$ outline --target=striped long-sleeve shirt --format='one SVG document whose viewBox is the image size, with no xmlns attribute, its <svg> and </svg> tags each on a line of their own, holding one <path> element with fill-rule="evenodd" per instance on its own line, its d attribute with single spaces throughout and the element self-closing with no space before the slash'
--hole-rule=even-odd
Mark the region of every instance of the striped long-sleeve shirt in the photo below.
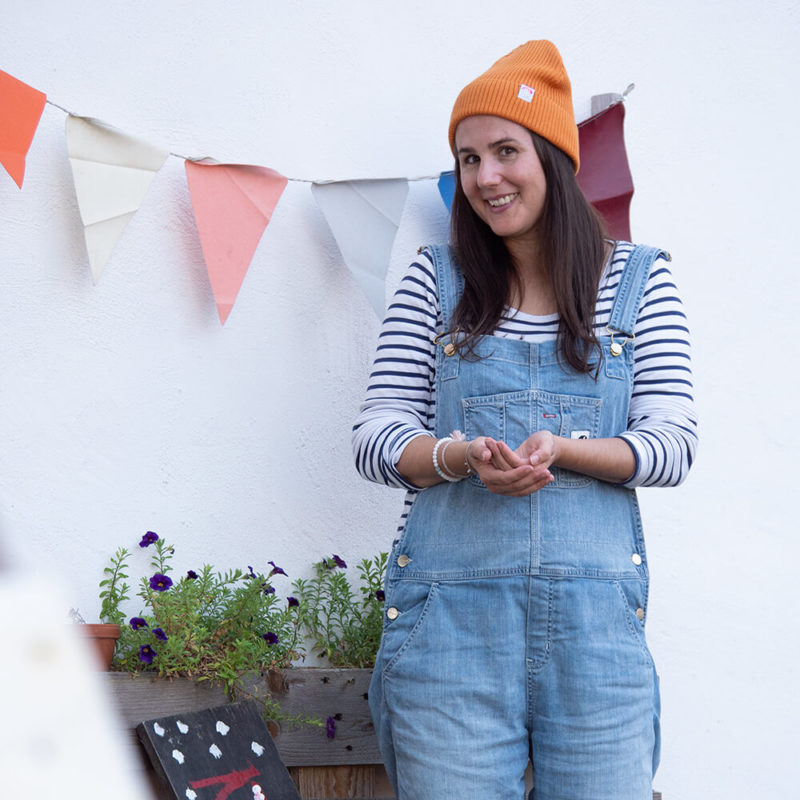
<svg viewBox="0 0 800 800">
<path fill-rule="evenodd" d="M 433 435 L 435 408 L 435 337 L 442 318 L 434 267 L 426 250 L 422 250 L 402 279 L 384 318 L 366 396 L 353 429 L 353 447 L 358 472 L 365 478 L 388 486 L 407 489 L 406 514 L 418 490 L 397 471 L 396 465 L 407 443 L 419 435 Z M 621 433 L 634 452 L 637 468 L 625 486 L 675 486 L 684 479 L 693 461 L 697 443 L 697 422 L 693 403 L 689 332 L 682 304 L 668 264 L 661 259 L 656 262 L 648 279 L 635 327 L 634 352 L 634 380 L 627 430 Z M 508 308 L 494 335 L 538 343 L 557 338 L 558 315 L 533 316 Z M 598 335 L 604 334 L 621 272 L 633 245 L 621 241 L 609 259 L 600 282 L 594 322 Z"/>
</svg>

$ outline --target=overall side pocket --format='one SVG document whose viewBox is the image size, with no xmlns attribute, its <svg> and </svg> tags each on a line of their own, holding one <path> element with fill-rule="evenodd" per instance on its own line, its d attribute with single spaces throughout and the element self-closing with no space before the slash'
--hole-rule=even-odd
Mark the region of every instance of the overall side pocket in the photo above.
<svg viewBox="0 0 800 800">
<path fill-rule="evenodd" d="M 383 674 L 388 674 L 403 656 L 411 649 L 423 630 L 439 591 L 439 583 L 410 580 L 397 580 L 389 583 L 386 599 L 384 628 L 381 641 L 382 659 L 384 665 Z"/>
</svg>

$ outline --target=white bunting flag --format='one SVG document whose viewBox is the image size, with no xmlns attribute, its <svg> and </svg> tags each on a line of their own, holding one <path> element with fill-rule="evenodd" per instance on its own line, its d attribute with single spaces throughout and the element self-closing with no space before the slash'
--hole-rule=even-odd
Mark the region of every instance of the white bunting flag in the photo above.
<svg viewBox="0 0 800 800">
<path fill-rule="evenodd" d="M 407 178 L 396 179 L 364 180 L 312 184 L 312 192 L 326 219 L 346 263 L 369 300 L 379 318 L 383 317 L 386 308 L 385 293 L 385 278 L 389 265 L 392 247 L 401 218 L 408 191 Z"/>
<path fill-rule="evenodd" d="M 138 209 L 154 177 L 165 161 L 168 153 L 111 127 L 98 120 L 69 114 L 66 123 L 66 140 L 94 283 L 97 283 L 114 246 L 126 225 Z"/>
</svg>

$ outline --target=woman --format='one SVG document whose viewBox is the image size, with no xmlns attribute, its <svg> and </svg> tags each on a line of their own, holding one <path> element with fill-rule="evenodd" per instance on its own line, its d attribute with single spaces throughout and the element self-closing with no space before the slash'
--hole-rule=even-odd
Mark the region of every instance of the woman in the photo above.
<svg viewBox="0 0 800 800">
<path fill-rule="evenodd" d="M 357 466 L 363 477 L 410 491 L 387 573 L 385 627 L 369 698 L 388 772 L 400 800 L 440 800 L 467 796 L 495 800 L 523 798 L 525 767 L 532 761 L 535 800 L 644 800 L 649 797 L 659 749 L 657 676 L 644 636 L 649 570 L 634 487 L 679 484 L 690 467 L 696 446 L 696 422 L 692 406 L 688 330 L 664 251 L 609 241 L 574 179 L 580 162 L 570 83 L 557 50 L 549 41 L 533 41 L 514 49 L 461 91 L 452 113 L 449 135 L 457 181 L 452 213 L 451 247 L 423 247 L 399 287 L 383 323 L 367 397 L 353 431 Z"/>
</svg>

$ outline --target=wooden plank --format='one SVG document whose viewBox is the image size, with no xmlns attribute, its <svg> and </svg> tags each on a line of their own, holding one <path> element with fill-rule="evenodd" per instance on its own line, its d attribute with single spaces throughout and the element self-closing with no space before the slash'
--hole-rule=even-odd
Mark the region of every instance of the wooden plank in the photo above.
<svg viewBox="0 0 800 800">
<path fill-rule="evenodd" d="M 329 738 L 327 728 L 304 725 L 279 724 L 271 729 L 283 761 L 288 766 L 326 766 L 382 764 L 381 758 L 368 705 L 367 696 L 371 674 L 370 669 L 333 669 L 299 668 L 270 676 L 269 690 L 288 716 L 303 714 L 320 719 L 323 723 L 330 718 L 335 728 L 335 737 Z M 264 691 L 264 681 L 245 681 L 246 690 L 257 697 Z"/>
<path fill-rule="evenodd" d="M 126 727 L 133 729 L 141 721 L 161 716 L 186 712 L 203 710 L 226 703 L 228 699 L 223 688 L 207 682 L 198 683 L 185 679 L 155 679 L 145 674 L 133 674 L 114 672 L 103 673 L 104 681 L 118 709 L 121 720 Z"/>
<path fill-rule="evenodd" d="M 293 776 L 302 800 L 337 800 L 341 798 L 362 798 L 371 800 L 376 797 L 375 792 L 374 769 L 370 764 L 360 766 L 306 767 L 292 768 Z"/>
<path fill-rule="evenodd" d="M 277 700 L 288 716 L 306 715 L 320 719 L 324 723 L 330 716 L 335 726 L 335 737 L 329 738 L 325 727 L 284 723 L 270 724 L 270 731 L 283 761 L 288 766 L 329 766 L 378 764 L 382 763 L 367 702 L 367 693 L 371 674 L 370 670 L 295 668 L 285 672 L 247 678 L 244 682 L 246 692 L 256 698 L 263 698 L 267 691 Z M 132 729 L 143 720 L 174 714 L 203 710 L 222 704 L 227 699 L 223 689 L 208 682 L 198 683 L 185 679 L 156 680 L 141 674 L 131 677 L 128 673 L 104 673 L 106 682 L 117 703 L 124 727 Z"/>
</svg>

